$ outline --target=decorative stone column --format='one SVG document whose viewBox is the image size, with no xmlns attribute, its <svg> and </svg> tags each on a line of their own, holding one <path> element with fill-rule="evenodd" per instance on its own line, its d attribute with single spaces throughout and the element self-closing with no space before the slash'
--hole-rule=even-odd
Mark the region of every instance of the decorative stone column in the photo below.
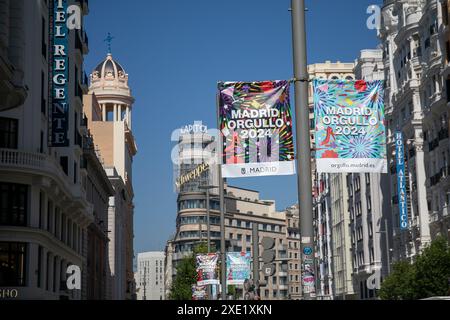
<svg viewBox="0 0 450 320">
<path fill-rule="evenodd" d="M 104 104 L 101 105 L 102 113 L 102 120 L 103 122 L 107 121 L 106 112 L 106 105 Z"/>
</svg>

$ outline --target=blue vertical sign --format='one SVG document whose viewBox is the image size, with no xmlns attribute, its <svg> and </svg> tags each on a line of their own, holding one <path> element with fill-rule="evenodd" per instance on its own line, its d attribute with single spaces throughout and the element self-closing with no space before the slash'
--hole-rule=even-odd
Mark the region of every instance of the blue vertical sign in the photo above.
<svg viewBox="0 0 450 320">
<path fill-rule="evenodd" d="M 404 151 L 403 134 L 400 130 L 395 133 L 395 139 L 396 153 L 395 155 L 396 159 L 397 181 L 398 202 L 400 223 L 400 229 L 404 230 L 408 229 L 408 220 L 407 201 L 406 180 Z"/>
<path fill-rule="evenodd" d="M 68 50 L 69 52 L 68 39 L 67 14 L 67 0 L 52 0 L 53 4 L 51 11 L 51 26 L 50 31 L 51 45 L 50 49 L 51 77 L 51 111 L 50 132 L 51 136 L 50 141 L 52 147 L 67 147 L 69 144 L 68 132 L 69 110 L 68 79 Z"/>
</svg>

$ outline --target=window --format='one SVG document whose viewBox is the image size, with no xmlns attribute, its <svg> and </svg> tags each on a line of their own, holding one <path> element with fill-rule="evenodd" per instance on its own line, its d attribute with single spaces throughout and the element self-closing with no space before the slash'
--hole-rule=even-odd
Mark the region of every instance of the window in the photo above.
<svg viewBox="0 0 450 320">
<path fill-rule="evenodd" d="M 246 237 L 246 242 L 250 243 L 251 241 L 251 237 L 252 236 L 248 235 Z"/>
<path fill-rule="evenodd" d="M 73 169 L 73 180 L 74 184 L 77 184 L 77 167 L 78 167 L 76 162 L 74 162 Z"/>
<path fill-rule="evenodd" d="M 42 246 L 39 246 L 38 251 L 38 262 L 37 279 L 37 286 L 40 288 L 42 284 L 42 279 L 41 275 L 42 269 L 41 267 L 42 263 L 42 258 L 43 250 Z"/>
<path fill-rule="evenodd" d="M 27 220 L 28 187 L 26 185 L 7 183 L 0 183 L 0 225 L 21 226 L 26 226 Z"/>
<path fill-rule="evenodd" d="M 9 118 L 0 117 L 0 148 L 15 149 L 19 148 L 18 147 L 18 120 Z"/>
<path fill-rule="evenodd" d="M 47 52 L 46 35 L 46 21 L 44 17 L 42 17 L 41 35 L 41 49 L 43 58 L 46 59 L 47 57 Z"/>
<path fill-rule="evenodd" d="M 26 268 L 25 260 L 26 244 L 24 243 L 4 242 L 0 242 L 0 287 L 7 286 L 24 286 L 27 284 L 25 282 Z"/>
<path fill-rule="evenodd" d="M 46 114 L 47 104 L 46 98 L 45 81 L 45 74 L 42 70 L 41 73 L 41 112 L 44 116 Z"/>
<path fill-rule="evenodd" d="M 68 175 L 68 158 L 67 156 L 64 156 L 60 157 L 60 164 L 64 173 L 67 175 Z"/>
</svg>

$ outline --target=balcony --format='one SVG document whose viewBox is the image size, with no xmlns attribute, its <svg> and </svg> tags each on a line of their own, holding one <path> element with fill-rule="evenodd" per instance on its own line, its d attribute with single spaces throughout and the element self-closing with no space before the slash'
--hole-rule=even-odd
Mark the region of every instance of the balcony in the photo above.
<svg viewBox="0 0 450 320">
<path fill-rule="evenodd" d="M 12 172 L 18 172 L 37 176 L 44 179 L 40 180 L 43 188 L 48 188 L 53 191 L 56 184 L 65 193 L 60 195 L 62 203 L 68 207 L 80 208 L 83 210 L 70 210 L 74 217 L 78 215 L 77 219 L 84 219 L 93 220 L 93 206 L 86 201 L 86 196 L 80 185 L 71 183 L 63 171 L 59 163 L 52 157 L 45 154 L 9 149 L 0 149 L 0 170 Z M 51 178 L 52 182 L 47 178 Z"/>
</svg>

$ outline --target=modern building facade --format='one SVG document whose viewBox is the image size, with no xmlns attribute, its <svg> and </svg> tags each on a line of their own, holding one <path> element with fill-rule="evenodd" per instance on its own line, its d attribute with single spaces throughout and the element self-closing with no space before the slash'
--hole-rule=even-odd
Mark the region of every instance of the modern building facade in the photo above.
<svg viewBox="0 0 450 320">
<path fill-rule="evenodd" d="M 96 67 L 90 76 L 89 94 L 84 97 L 86 106 L 91 106 L 88 116 L 90 132 L 94 138 L 95 146 L 101 153 L 104 169 L 114 189 L 114 194 L 109 198 L 108 219 L 109 242 L 108 249 L 109 265 L 112 278 L 111 289 L 111 298 L 115 300 L 135 299 L 135 287 L 133 267 L 134 252 L 133 247 L 134 234 L 133 229 L 134 196 L 132 178 L 132 166 L 133 158 L 138 151 L 132 130 L 132 110 L 134 101 L 128 83 L 128 75 L 123 68 L 109 53 L 105 59 Z"/>
<path fill-rule="evenodd" d="M 138 253 L 137 258 L 136 286 L 137 296 L 137 300 L 165 300 L 165 252 L 145 252 L 143 253 Z"/>
<path fill-rule="evenodd" d="M 89 151 L 83 147 L 82 130 L 83 106 L 82 95 L 87 88 L 83 70 L 83 57 L 88 51 L 86 33 L 81 29 L 68 31 L 66 53 L 71 57 L 65 65 L 68 71 L 66 99 L 70 107 L 67 117 L 67 146 L 56 147 L 50 143 L 50 126 L 53 103 L 50 98 L 48 72 L 53 52 L 49 44 L 49 23 L 50 1 L 23 1 L 0 1 L 0 102 L 0 209 L 0 287 L 6 290 L 17 289 L 17 299 L 87 299 L 89 280 L 88 274 L 89 228 L 103 212 L 104 202 L 87 194 L 93 185 L 99 186 L 99 192 L 105 197 L 110 189 L 106 181 L 102 181 L 101 169 L 95 166 L 95 159 L 87 157 Z M 80 266 L 82 273 L 81 290 L 67 290 L 65 285 L 67 276 L 66 271 L 69 265 Z M 79 6 L 83 16 L 88 13 L 87 1 L 68 1 Z M 83 169 L 84 160 L 92 164 L 91 172 L 94 180 L 87 181 L 88 170 Z"/>
</svg>

